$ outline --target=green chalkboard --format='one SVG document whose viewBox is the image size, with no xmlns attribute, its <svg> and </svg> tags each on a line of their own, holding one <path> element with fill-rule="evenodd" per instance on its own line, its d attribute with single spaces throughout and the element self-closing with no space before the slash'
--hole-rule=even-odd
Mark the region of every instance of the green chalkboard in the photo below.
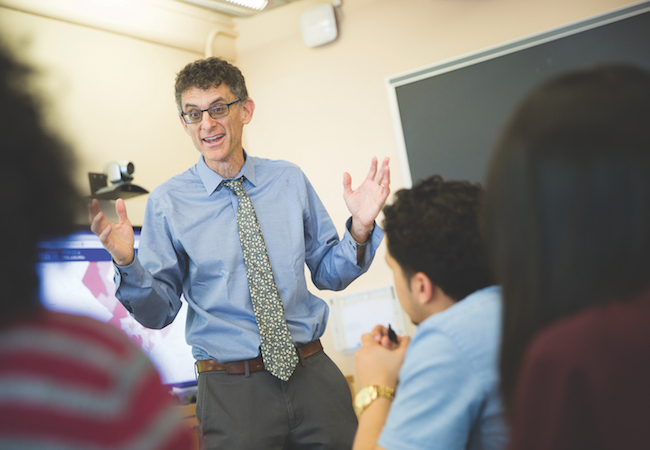
<svg viewBox="0 0 650 450">
<path fill-rule="evenodd" d="M 433 174 L 439 174 L 446 178 L 483 182 L 492 151 L 501 129 L 516 105 L 526 93 L 547 78 L 569 70 L 605 63 L 620 62 L 630 63 L 650 69 L 650 1 L 648 1 L 513 42 L 391 78 L 388 81 L 398 136 L 406 185 Z"/>
</svg>

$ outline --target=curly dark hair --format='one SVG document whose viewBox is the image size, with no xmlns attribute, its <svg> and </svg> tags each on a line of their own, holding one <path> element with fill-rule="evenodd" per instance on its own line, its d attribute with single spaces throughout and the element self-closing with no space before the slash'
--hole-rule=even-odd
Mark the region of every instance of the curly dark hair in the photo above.
<svg viewBox="0 0 650 450">
<path fill-rule="evenodd" d="M 206 90 L 218 87 L 223 83 L 227 85 L 233 94 L 242 102 L 248 98 L 245 80 L 241 72 L 237 67 L 218 57 L 209 57 L 209 58 L 197 60 L 188 64 L 177 74 L 175 82 L 175 98 L 179 112 L 182 112 L 182 93 L 194 87 Z"/>
<path fill-rule="evenodd" d="M 28 91 L 27 82 L 33 73 L 30 69 L 16 61 L 0 43 L 0 137 L 2 144 L 2 163 L 0 167 L 0 204 L 3 210 L 3 218 L 0 222 L 0 234 L 3 238 L 3 256 L 0 260 L 0 283 L 2 287 L 0 325 L 5 325 L 22 316 L 31 314 L 41 306 L 38 297 L 38 278 L 35 267 L 37 242 L 42 238 L 65 234 L 72 230 L 75 214 L 80 198 L 72 182 L 73 160 L 70 152 L 65 144 L 44 126 L 37 101 Z"/>
<path fill-rule="evenodd" d="M 420 181 L 411 189 L 401 189 L 395 195 L 395 201 L 384 208 L 385 219 L 383 224 L 385 231 L 389 253 L 401 267 L 407 277 L 419 272 L 426 274 L 432 282 L 440 287 L 446 295 L 458 302 L 475 291 L 493 284 L 493 279 L 484 249 L 479 227 L 479 212 L 483 190 L 480 184 L 474 184 L 464 181 L 444 181 L 442 177 L 436 175 Z"/>
</svg>

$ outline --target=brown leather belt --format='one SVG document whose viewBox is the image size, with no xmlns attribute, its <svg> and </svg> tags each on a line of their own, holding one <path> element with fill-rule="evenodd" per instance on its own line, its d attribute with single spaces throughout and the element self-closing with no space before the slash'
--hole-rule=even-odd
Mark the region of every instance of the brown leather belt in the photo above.
<svg viewBox="0 0 650 450">
<path fill-rule="evenodd" d="M 249 372 L 260 371 L 265 369 L 261 355 L 253 359 L 224 363 L 214 360 L 200 360 L 196 361 L 197 372 L 200 373 L 208 371 L 225 371 L 229 374 L 245 374 Z M 296 349 L 299 359 L 306 358 L 322 350 L 323 348 L 320 340 L 316 340 L 302 347 Z M 245 366 L 248 365 L 248 370 Z"/>
</svg>

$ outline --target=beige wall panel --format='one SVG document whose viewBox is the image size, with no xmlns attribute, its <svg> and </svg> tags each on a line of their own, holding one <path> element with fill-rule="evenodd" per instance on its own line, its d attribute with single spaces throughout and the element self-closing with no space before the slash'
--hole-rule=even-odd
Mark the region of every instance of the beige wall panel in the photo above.
<svg viewBox="0 0 650 450">
<path fill-rule="evenodd" d="M 6 41 L 18 52 L 22 59 L 38 69 L 37 86 L 45 100 L 48 121 L 71 143 L 78 157 L 77 183 L 84 193 L 89 194 L 87 172 L 102 172 L 107 163 L 114 160 L 131 160 L 136 166 L 134 183 L 150 191 L 167 179 L 195 163 L 199 155 L 187 137 L 179 121 L 174 100 L 173 86 L 175 75 L 184 65 L 202 55 L 99 30 L 0 7 L 0 25 Z M 126 206 L 132 222 L 137 225 L 142 224 L 146 195 L 127 200 Z"/>
</svg>

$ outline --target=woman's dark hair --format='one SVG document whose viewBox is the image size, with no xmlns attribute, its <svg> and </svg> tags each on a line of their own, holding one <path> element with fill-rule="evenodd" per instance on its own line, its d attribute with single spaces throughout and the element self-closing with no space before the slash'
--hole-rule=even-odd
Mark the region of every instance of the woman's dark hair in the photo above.
<svg viewBox="0 0 650 450">
<path fill-rule="evenodd" d="M 508 415 L 511 410 L 516 381 L 525 351 L 536 333 L 558 319 L 598 304 L 626 298 L 650 285 L 650 73 L 637 67 L 610 65 L 570 73 L 547 82 L 530 94 L 518 108 L 503 132 L 490 167 L 486 189 L 484 235 L 497 280 L 503 286 L 504 308 L 503 333 L 500 359 L 501 387 Z"/>
<path fill-rule="evenodd" d="M 422 272 L 448 296 L 457 302 L 470 294 L 493 283 L 479 228 L 479 215 L 483 190 L 481 186 L 464 181 L 446 181 L 436 175 L 420 181 L 411 189 L 403 189 L 396 192 L 394 203 L 384 208 L 384 225 L 389 253 L 409 278 L 418 272 Z"/>
<path fill-rule="evenodd" d="M 3 240 L 3 253 L 0 259 L 0 284 L 2 288 L 0 326 L 8 324 L 22 316 L 33 314 L 40 306 L 38 295 L 38 279 L 36 271 L 36 244 L 42 238 L 66 233 L 71 230 L 79 198 L 72 182 L 72 158 L 66 146 L 44 126 L 37 101 L 29 92 L 28 81 L 32 75 L 30 70 L 16 61 L 0 43 L 0 146 L 2 150 L 0 168 L 0 205 L 2 212 L 0 223 L 0 234 Z"/>
</svg>

